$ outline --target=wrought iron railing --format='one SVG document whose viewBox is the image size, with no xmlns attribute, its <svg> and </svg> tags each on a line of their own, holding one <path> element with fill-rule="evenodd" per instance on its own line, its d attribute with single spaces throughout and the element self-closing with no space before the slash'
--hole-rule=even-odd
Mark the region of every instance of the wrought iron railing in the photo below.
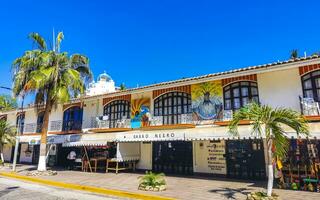
<svg viewBox="0 0 320 200">
<path fill-rule="evenodd" d="M 301 114 L 302 114 L 306 116 L 316 116 L 320 114 L 319 103 L 317 102 L 312 98 L 304 98 L 300 96 L 299 97 L 300 102 Z"/>
<path fill-rule="evenodd" d="M 67 121 L 63 121 L 62 131 L 72 131 L 81 130 L 82 128 L 82 121 L 74 120 L 69 120 Z"/>
<path fill-rule="evenodd" d="M 51 132 L 56 131 L 61 131 L 62 129 L 62 120 L 58 120 L 54 121 L 50 121 L 49 127 L 49 131 L 53 131 Z"/>
</svg>

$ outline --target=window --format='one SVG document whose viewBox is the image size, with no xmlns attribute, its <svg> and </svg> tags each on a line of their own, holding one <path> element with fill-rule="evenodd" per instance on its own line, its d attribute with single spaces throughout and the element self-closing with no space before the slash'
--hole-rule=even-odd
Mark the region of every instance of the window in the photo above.
<svg viewBox="0 0 320 200">
<path fill-rule="evenodd" d="M 22 115 L 21 113 L 19 114 L 18 115 L 16 119 L 16 125 L 17 129 L 19 132 L 19 134 L 23 134 L 24 124 L 25 118 L 25 114 L 23 113 Z"/>
<path fill-rule="evenodd" d="M 44 112 L 40 112 L 39 114 L 38 112 L 37 124 L 36 131 L 37 133 L 41 133 L 42 132 L 42 128 L 44 117 Z"/>
<path fill-rule="evenodd" d="M 252 101 L 257 102 L 259 102 L 258 90 L 257 83 L 253 82 L 246 81 L 243 81 L 239 82 L 233 83 L 225 87 L 224 88 L 224 109 L 227 110 L 235 110 L 239 109 L 247 104 Z"/>
<path fill-rule="evenodd" d="M 163 124 L 177 124 L 181 123 L 181 114 L 184 114 L 191 113 L 191 95 L 183 92 L 171 92 L 162 95 L 154 100 L 154 115 L 157 116 L 163 116 Z"/>
<path fill-rule="evenodd" d="M 316 101 L 319 102 L 320 100 L 320 70 L 305 74 L 302 78 L 303 96 L 306 98 L 312 98 Z"/>
<path fill-rule="evenodd" d="M 129 119 L 130 117 L 130 102 L 126 100 L 116 100 L 114 101 L 113 101 L 104 106 L 104 116 L 108 116 L 109 124 L 109 128 L 115 128 L 117 125 L 117 120 L 125 119 Z"/>
<path fill-rule="evenodd" d="M 82 126 L 82 122 L 83 112 L 82 108 L 78 106 L 73 106 L 64 111 L 63 120 L 63 131 L 81 130 Z"/>
</svg>

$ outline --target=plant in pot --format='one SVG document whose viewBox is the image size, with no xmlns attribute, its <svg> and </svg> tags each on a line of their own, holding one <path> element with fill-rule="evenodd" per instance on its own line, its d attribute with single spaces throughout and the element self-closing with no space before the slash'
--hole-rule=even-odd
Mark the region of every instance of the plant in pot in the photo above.
<svg viewBox="0 0 320 200">
<path fill-rule="evenodd" d="M 165 175 L 164 173 L 158 173 L 148 172 L 148 170 L 144 176 L 137 177 L 140 181 L 139 180 L 139 185 L 138 189 L 140 190 L 151 191 L 162 191 L 166 190 L 166 186 Z"/>
</svg>

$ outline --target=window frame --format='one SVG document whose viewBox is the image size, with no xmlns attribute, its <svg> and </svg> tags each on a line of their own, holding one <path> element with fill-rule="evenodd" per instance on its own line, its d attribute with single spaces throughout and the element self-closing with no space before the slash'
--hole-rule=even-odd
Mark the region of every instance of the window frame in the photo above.
<svg viewBox="0 0 320 200">
<path fill-rule="evenodd" d="M 131 115 L 131 105 L 129 101 L 127 100 L 115 100 L 105 104 L 103 110 L 103 114 L 104 116 L 108 116 L 109 126 L 109 128 L 115 128 L 117 125 L 117 120 L 128 119 L 130 119 Z M 126 118 L 123 117 L 126 116 Z"/>
<path fill-rule="evenodd" d="M 224 106 L 224 110 L 233 110 L 233 111 L 237 110 L 246 105 L 243 101 L 244 98 L 248 98 L 248 102 L 253 101 L 255 97 L 258 104 L 259 102 L 259 93 L 258 86 L 257 82 L 253 81 L 236 81 L 238 82 L 233 82 L 223 87 L 223 94 Z M 234 96 L 233 90 L 238 88 L 239 94 L 238 96 Z M 235 99 L 239 99 L 239 108 L 236 108 L 235 105 Z M 245 95 L 243 94 L 243 88 L 248 88 L 247 95 Z M 230 108 L 226 108 L 228 107 L 226 102 L 229 100 L 230 102 Z M 256 90 L 256 94 L 253 94 L 253 88 L 257 89 Z M 229 92 L 229 97 L 226 97 L 226 93 Z"/>
<path fill-rule="evenodd" d="M 62 131 L 77 131 L 82 129 L 83 110 L 83 109 L 81 106 L 72 106 L 63 111 L 63 118 Z M 76 112 L 74 111 L 78 111 L 78 115 L 76 118 Z"/>
<path fill-rule="evenodd" d="M 163 124 L 177 124 L 181 123 L 181 115 L 183 114 L 187 114 L 192 113 L 192 109 L 191 94 L 185 92 L 177 91 L 172 91 L 174 92 L 169 92 L 161 95 L 154 99 L 154 116 L 162 116 L 163 118 Z"/>
<path fill-rule="evenodd" d="M 317 78 L 320 79 L 320 70 L 316 70 L 305 74 L 302 76 L 301 77 L 301 81 L 303 93 L 303 97 L 307 98 L 306 93 L 308 91 L 312 91 L 312 93 L 314 101 L 319 102 L 320 102 L 320 95 L 317 94 L 317 90 L 320 90 L 320 84 L 318 88 L 317 88 L 316 84 L 316 80 Z M 305 88 L 305 84 L 304 83 L 309 80 L 311 81 L 311 88 L 309 89 Z M 319 73 L 318 75 L 314 75 L 315 73 Z M 310 77 L 308 78 L 304 78 L 308 76 Z"/>
</svg>

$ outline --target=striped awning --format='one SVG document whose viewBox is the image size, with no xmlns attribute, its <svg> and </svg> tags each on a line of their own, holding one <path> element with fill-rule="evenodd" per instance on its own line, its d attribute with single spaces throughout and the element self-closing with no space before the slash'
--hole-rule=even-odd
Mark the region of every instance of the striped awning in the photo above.
<svg viewBox="0 0 320 200">
<path fill-rule="evenodd" d="M 185 140 L 185 134 L 187 129 L 176 129 L 172 130 L 163 130 L 145 131 L 141 130 L 137 131 L 133 131 L 120 133 L 117 133 L 116 138 L 116 142 L 142 142 L 161 141 L 181 141 Z"/>
<path fill-rule="evenodd" d="M 76 136 L 75 134 L 72 138 L 72 134 L 62 145 L 63 147 L 82 146 L 106 146 L 108 142 L 113 142 L 115 139 L 115 133 L 99 133 L 93 134 L 90 133 L 86 134 L 79 134 Z"/>
<path fill-rule="evenodd" d="M 232 135 L 232 134 L 228 132 L 228 128 L 224 126 L 218 126 L 211 125 L 207 126 L 197 127 L 193 129 L 187 130 L 185 136 L 185 140 L 189 141 L 204 140 L 218 140 L 235 139 L 239 139 L 260 138 L 264 138 L 264 135 L 259 135 L 252 133 L 252 127 L 248 125 L 243 125 L 238 127 L 238 130 L 239 134 L 237 135 Z"/>
<path fill-rule="evenodd" d="M 22 143 L 27 143 L 31 145 L 41 144 L 40 143 L 40 135 L 25 135 L 21 136 L 17 136 L 19 137 L 19 142 Z"/>
</svg>

